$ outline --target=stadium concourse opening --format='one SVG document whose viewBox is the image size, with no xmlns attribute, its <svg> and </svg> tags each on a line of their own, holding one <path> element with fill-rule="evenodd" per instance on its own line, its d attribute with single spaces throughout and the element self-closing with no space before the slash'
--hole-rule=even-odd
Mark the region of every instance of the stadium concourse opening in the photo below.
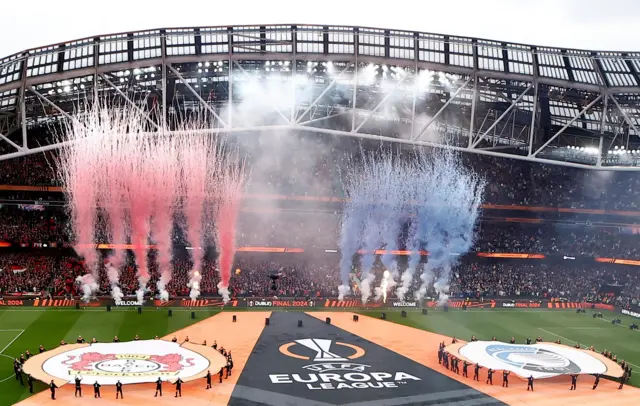
<svg viewBox="0 0 640 406">
<path fill-rule="evenodd" d="M 180 343 L 190 336 L 190 344 L 216 341 L 232 352 L 234 363 L 232 375 L 218 383 L 218 375 L 214 375 L 212 388 L 208 390 L 204 377 L 183 383 L 181 400 L 193 406 L 213 404 L 248 405 L 430 405 L 564 405 L 568 404 L 603 405 L 615 400 L 616 405 L 636 405 L 640 390 L 632 387 L 617 391 L 617 384 L 603 379 L 596 391 L 588 384 L 578 385 L 578 390 L 570 391 L 567 377 L 537 380 L 534 392 L 526 391 L 527 381 L 514 378 L 508 388 L 503 388 L 497 375 L 493 385 L 486 384 L 486 370 L 482 370 L 479 381 L 463 377 L 438 365 L 437 350 L 439 343 L 450 342 L 452 338 L 365 316 L 354 322 L 353 313 L 345 312 L 238 312 L 235 323 L 230 312 L 223 312 L 163 338 L 168 342 L 175 336 Z M 175 404 L 175 387 L 165 382 L 164 397 L 154 397 L 155 387 L 153 383 L 127 384 L 124 388 L 124 399 L 116 400 L 114 386 L 103 386 L 101 400 L 94 399 L 90 381 L 83 398 L 74 397 L 74 384 L 61 385 L 56 400 L 51 400 L 48 390 L 18 404 L 24 406 L 49 404 L 84 405 L 95 401 L 104 404 L 138 404 L 151 401 L 156 405 Z"/>
</svg>

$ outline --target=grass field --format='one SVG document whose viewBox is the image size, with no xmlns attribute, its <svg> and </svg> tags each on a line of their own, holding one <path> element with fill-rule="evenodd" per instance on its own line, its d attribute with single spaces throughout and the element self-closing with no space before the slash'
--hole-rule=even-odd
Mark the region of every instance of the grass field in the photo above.
<svg viewBox="0 0 640 406">
<path fill-rule="evenodd" d="M 158 310 L 146 310 L 140 315 L 132 308 L 107 311 L 95 309 L 79 310 L 71 309 L 0 309 L 0 406 L 11 405 L 29 396 L 28 387 L 23 387 L 14 379 L 12 360 L 27 349 L 36 354 L 41 343 L 46 348 L 56 347 L 62 339 L 73 344 L 79 334 L 88 340 L 94 337 L 99 341 L 110 342 L 116 334 L 123 340 L 131 340 L 137 333 L 142 339 L 150 339 L 157 335 L 162 337 L 218 312 L 214 310 L 196 310 L 197 318 L 193 321 L 188 310 L 173 310 L 173 317 L 168 317 L 166 309 Z M 494 310 L 452 310 L 446 313 L 439 311 L 430 311 L 426 317 L 419 312 L 409 311 L 406 318 L 401 317 L 400 311 L 387 311 L 387 320 L 466 340 L 475 335 L 481 340 L 490 340 L 494 334 L 499 340 L 508 341 L 513 335 L 520 344 L 528 337 L 534 339 L 539 335 L 548 341 L 562 340 L 563 344 L 573 345 L 577 342 L 585 346 L 593 345 L 599 350 L 607 349 L 618 355 L 619 360 L 624 359 L 632 364 L 634 371 L 630 384 L 640 387 L 640 332 L 629 330 L 627 326 L 635 321 L 630 317 L 616 315 L 622 319 L 622 326 L 613 326 L 609 321 L 617 314 L 604 312 L 604 319 L 593 319 L 590 312 L 586 314 L 577 314 L 573 311 L 526 310 L 522 309 Z M 373 317 L 379 317 L 382 311 L 362 313 Z M 39 384 L 35 389 L 43 390 L 45 385 Z M 426 347 L 426 351 L 437 351 Z"/>
<path fill-rule="evenodd" d="M 16 309 L 0 310 L 0 406 L 11 405 L 29 396 L 28 386 L 23 387 L 15 380 L 13 370 L 13 360 L 27 349 L 33 354 L 37 354 L 40 343 L 48 349 L 58 346 L 62 339 L 73 344 L 80 334 L 89 342 L 94 336 L 98 341 L 111 342 L 116 334 L 123 341 L 132 339 L 137 334 L 144 339 L 148 339 L 169 334 L 216 313 L 215 311 L 198 311 L 198 319 L 192 320 L 188 311 L 173 311 L 173 317 L 168 317 L 166 310 L 160 311 L 150 310 L 138 315 L 134 308 L 127 310 L 116 310 L 112 311 L 51 309 L 47 310 Z M 39 391 L 45 389 L 44 385 L 40 384 L 34 388 Z"/>
<path fill-rule="evenodd" d="M 632 364 L 633 371 L 630 384 L 640 387 L 640 332 L 628 329 L 629 325 L 638 321 L 626 316 L 610 312 L 603 312 L 604 319 L 593 319 L 591 311 L 584 314 L 578 314 L 573 310 L 550 310 L 501 309 L 487 310 L 476 309 L 467 311 L 431 312 L 426 317 L 419 312 L 408 312 L 404 319 L 399 311 L 387 312 L 387 320 L 449 336 L 454 336 L 467 341 L 474 335 L 480 340 L 491 340 L 493 335 L 500 341 L 508 342 L 513 335 L 517 343 L 524 343 L 527 337 L 534 339 L 539 335 L 546 341 L 554 341 L 559 338 L 563 344 L 574 346 L 577 342 L 584 347 L 593 345 L 599 352 L 606 349 L 617 355 L 619 361 L 624 360 Z M 620 326 L 611 324 L 611 318 L 619 317 L 623 321 Z M 380 317 L 381 311 L 363 313 L 373 317 Z M 435 348 L 430 350 L 436 352 Z"/>
</svg>

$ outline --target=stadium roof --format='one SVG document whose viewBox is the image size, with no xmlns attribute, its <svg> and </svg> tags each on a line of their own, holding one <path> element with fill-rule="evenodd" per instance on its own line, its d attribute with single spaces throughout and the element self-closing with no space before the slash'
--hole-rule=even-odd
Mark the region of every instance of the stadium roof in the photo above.
<svg viewBox="0 0 640 406">
<path fill-rule="evenodd" d="M 476 153 L 596 169 L 637 170 L 640 157 L 640 112 L 637 107 L 640 96 L 640 53 L 575 50 L 409 31 L 342 26 L 268 25 L 161 29 L 113 34 L 76 40 L 25 51 L 0 60 L 0 138 L 3 142 L 0 160 L 56 148 L 56 143 L 29 142 L 30 134 L 47 122 L 64 118 L 77 109 L 79 100 L 94 100 L 108 95 L 141 107 L 151 99 L 162 120 L 182 109 L 206 108 L 217 121 L 219 132 L 287 129 L 453 148 Z M 233 120 L 234 109 L 224 109 L 229 99 L 235 104 L 243 102 L 239 91 L 251 76 L 270 84 L 275 79 L 297 89 L 283 106 L 271 106 L 281 122 L 248 126 Z M 313 87 L 309 97 L 297 97 L 301 87 Z M 228 116 L 221 118 L 222 110 L 228 110 Z"/>
</svg>

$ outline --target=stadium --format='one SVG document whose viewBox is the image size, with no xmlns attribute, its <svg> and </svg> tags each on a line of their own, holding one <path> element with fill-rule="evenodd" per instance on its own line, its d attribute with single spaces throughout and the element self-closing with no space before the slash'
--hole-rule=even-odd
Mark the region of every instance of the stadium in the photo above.
<svg viewBox="0 0 640 406">
<path fill-rule="evenodd" d="M 575 50 L 398 30 L 338 26 L 270 25 L 161 29 L 96 36 L 29 50 L 0 59 L 0 405 L 113 403 L 118 380 L 124 385 L 122 402 L 170 403 L 181 379 L 181 397 L 195 404 L 377 404 L 381 405 L 492 404 L 635 404 L 638 398 L 640 283 L 637 227 L 640 156 L 639 53 Z M 135 227 L 117 239 L 102 229 L 112 214 L 102 206 L 86 240 L 78 236 L 66 168 L 70 151 L 83 151 L 59 134 L 85 127 L 76 123 L 87 105 L 126 112 L 135 119 L 121 126 L 153 139 L 210 138 L 228 139 L 250 171 L 238 202 L 232 253 L 225 277 L 219 259 L 227 248 L 215 234 L 220 217 L 194 241 L 189 215 L 169 217 L 166 251 L 170 253 L 171 275 L 166 281 L 159 240 L 147 230 L 136 242 Z M 411 246 L 411 223 L 423 213 L 403 218 L 390 243 L 345 241 L 345 225 L 355 197 L 349 169 L 361 164 L 370 169 L 391 156 L 390 165 L 439 176 L 427 193 L 448 202 L 446 192 L 477 191 L 474 221 L 468 224 L 473 244 L 453 250 L 454 235 L 444 232 L 444 260 L 430 244 Z M 428 282 L 418 272 L 400 280 L 410 268 L 428 269 L 439 260 L 445 262 Z M 398 193 L 421 186 L 408 174 L 392 183 Z M 102 174 L 91 169 L 96 184 L 117 179 L 106 165 Z M 110 160 L 85 149 L 97 167 Z M 145 163 L 162 168 L 164 159 L 152 154 Z M 426 214 L 426 219 L 453 214 L 439 208 Z M 95 381 L 102 386 L 101 400 L 92 397 Z M 142 288 L 140 252 L 148 272 Z M 197 130 L 184 125 L 192 120 L 207 123 Z M 458 360 L 470 375 L 478 371 L 477 380 L 457 370 Z M 164 397 L 155 397 L 157 379 L 164 388 Z M 429 161 L 441 151 L 452 151 L 439 161 Z M 399 271 L 390 280 L 388 261 Z M 376 288 L 365 301 L 364 286 Z M 432 162 L 453 165 L 445 172 Z"/>
</svg>

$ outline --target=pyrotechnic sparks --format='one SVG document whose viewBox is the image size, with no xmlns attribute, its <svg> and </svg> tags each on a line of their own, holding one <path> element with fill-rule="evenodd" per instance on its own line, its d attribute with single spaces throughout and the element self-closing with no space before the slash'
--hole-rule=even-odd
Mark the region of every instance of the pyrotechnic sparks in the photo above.
<svg viewBox="0 0 640 406">
<path fill-rule="evenodd" d="M 405 242 L 406 247 L 412 251 L 407 268 L 400 278 L 400 284 L 396 291 L 398 298 L 404 299 L 413 282 L 413 278 L 420 262 L 420 250 L 429 250 L 429 259 L 421 275 L 421 285 L 415 297 L 421 300 L 432 285 L 442 302 L 447 300 L 449 289 L 448 283 L 452 267 L 458 256 L 467 252 L 473 243 L 474 229 L 482 200 L 483 181 L 465 169 L 452 154 L 446 152 L 438 154 L 419 154 L 416 159 L 394 162 L 393 156 L 384 154 L 380 157 L 365 156 L 363 168 L 349 172 L 345 188 L 349 199 L 343 215 L 341 242 L 342 258 L 341 263 L 342 285 L 339 289 L 342 298 L 349 280 L 351 257 L 359 246 L 364 252 L 361 258 L 362 278 L 360 286 L 362 301 L 366 303 L 371 295 L 371 285 L 376 278 L 370 272 L 375 260 L 375 251 L 383 247 L 388 253 L 381 258 L 386 268 L 381 285 L 376 291 L 376 298 L 383 297 L 394 288 L 399 274 L 394 256 L 388 252 L 397 249 L 403 223 L 409 225 Z"/>
<path fill-rule="evenodd" d="M 221 280 L 216 288 L 226 303 L 230 299 L 229 284 L 235 252 L 237 219 L 246 178 L 244 161 L 235 160 L 236 154 L 227 153 L 219 164 L 215 183 L 217 191 L 217 196 L 216 219 L 217 245 L 219 250 L 218 265 Z"/>
<path fill-rule="evenodd" d="M 151 136 L 143 131 L 144 113 L 136 109 L 113 109 L 97 104 L 86 112 L 78 115 L 67 126 L 64 141 L 68 141 L 60 156 L 60 176 L 66 192 L 78 254 L 83 257 L 89 274 L 78 278 L 84 300 L 88 300 L 99 288 L 97 257 L 93 244 L 99 206 L 108 226 L 111 243 L 124 244 L 128 228 L 135 258 L 139 288 L 136 293 L 138 300 L 143 301 L 151 277 L 148 262 L 148 246 L 150 235 L 156 244 L 159 275 L 157 285 L 159 298 L 168 299 L 167 285 L 171 281 L 172 231 L 179 198 L 187 221 L 186 234 L 192 249 L 193 266 L 188 276 L 192 299 L 199 296 L 202 276 L 204 203 L 210 195 L 215 194 L 218 237 L 220 244 L 221 281 L 220 290 L 228 301 L 228 286 L 235 248 L 235 227 L 241 195 L 245 180 L 244 163 L 238 164 L 236 159 L 221 158 L 222 150 L 212 137 L 201 132 L 207 126 L 204 121 L 191 122 L 182 126 L 179 136 L 174 136 L 165 128 L 159 128 L 157 133 Z M 113 298 L 119 299 L 123 296 L 119 286 L 119 269 L 124 263 L 123 251 L 117 249 L 104 263 Z"/>
<path fill-rule="evenodd" d="M 216 166 L 218 157 L 216 146 L 209 135 L 200 135 L 195 133 L 179 138 L 183 181 L 184 211 L 187 221 L 187 238 L 192 248 L 192 268 L 189 274 L 190 297 L 195 300 L 200 294 L 201 266 L 204 253 L 202 249 L 203 241 L 202 231 L 203 227 L 204 203 L 207 196 L 207 169 L 208 165 Z M 190 129 L 195 130 L 196 126 Z"/>
</svg>

